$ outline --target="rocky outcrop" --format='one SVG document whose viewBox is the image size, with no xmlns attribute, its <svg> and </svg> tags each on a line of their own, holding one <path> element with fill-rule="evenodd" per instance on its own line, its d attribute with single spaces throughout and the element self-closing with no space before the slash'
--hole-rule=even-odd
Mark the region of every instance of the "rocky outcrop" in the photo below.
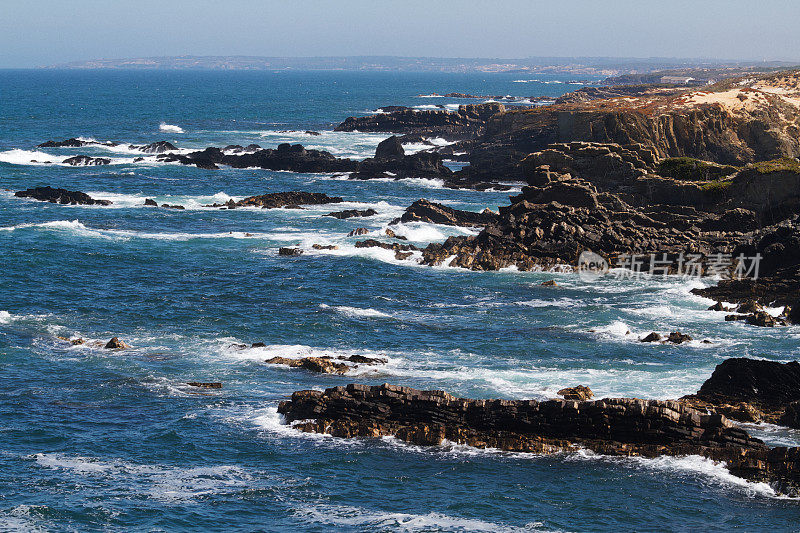
<svg viewBox="0 0 800 533">
<path fill-rule="evenodd" d="M 757 278 L 751 277 L 740 279 L 722 280 L 715 286 L 699 289 L 692 289 L 693 293 L 716 300 L 737 303 L 752 301 L 762 305 L 779 306 L 788 306 L 786 320 L 796 324 L 800 323 L 800 252 L 800 226 L 797 218 L 792 218 L 757 235 L 752 239 L 732 250 L 734 255 L 743 254 L 750 256 L 760 255 L 759 269 Z M 756 308 L 742 311 L 751 313 L 760 310 Z"/>
<path fill-rule="evenodd" d="M 743 235 L 733 235 L 722 243 L 718 233 L 704 231 L 695 224 L 703 218 L 703 213 L 679 207 L 659 205 L 636 208 L 624 201 L 622 195 L 602 192 L 592 183 L 565 175 L 541 185 L 524 187 L 521 195 L 512 197 L 510 206 L 500 208 L 499 216 L 476 236 L 449 237 L 443 244 L 433 243 L 423 251 L 424 264 L 437 265 L 452 257 L 450 265 L 477 270 L 496 270 L 513 265 L 522 270 L 547 269 L 561 265 L 576 265 L 581 252 L 591 251 L 609 260 L 625 254 L 640 254 L 649 262 L 649 253 L 666 253 L 674 259 L 681 253 L 695 253 L 708 256 L 722 248 L 729 252 L 738 244 L 747 241 Z M 648 264 L 642 264 L 642 270 L 647 272 Z"/>
<path fill-rule="evenodd" d="M 97 166 L 106 165 L 110 164 L 111 160 L 107 158 L 97 157 L 92 157 L 84 155 L 73 156 L 62 161 L 63 164 L 74 166 Z"/>
<path fill-rule="evenodd" d="M 259 168 L 271 170 L 288 171 L 309 173 L 326 172 L 350 172 L 356 170 L 357 162 L 347 159 L 339 159 L 326 151 L 306 149 L 300 144 L 292 145 L 285 143 L 280 145 L 275 149 L 258 149 L 254 151 L 244 151 L 240 153 L 225 153 L 221 148 L 211 147 L 187 154 L 163 153 L 156 156 L 158 160 L 166 162 L 177 162 L 187 165 L 194 165 L 200 168 L 214 169 L 221 165 L 230 166 L 234 168 Z"/>
<path fill-rule="evenodd" d="M 340 197 L 331 197 L 323 193 L 315 193 L 300 191 L 290 191 L 286 192 L 268 193 L 263 195 L 251 196 L 237 202 L 232 203 L 234 207 L 244 207 L 248 206 L 253 207 L 270 208 L 293 207 L 303 205 L 318 205 L 334 203 L 340 203 L 344 200 Z M 203 206 L 206 207 L 222 207 L 231 208 L 230 202 L 222 204 L 214 204 Z"/>
<path fill-rule="evenodd" d="M 280 247 L 278 251 L 278 256 L 294 257 L 299 256 L 303 254 L 303 250 L 299 248 L 291 247 Z"/>
<path fill-rule="evenodd" d="M 433 110 L 416 110 L 400 107 L 382 109 L 390 111 L 364 117 L 350 117 L 336 127 L 334 131 L 385 132 L 405 134 L 419 134 L 430 136 L 442 137 L 448 139 L 462 139 L 473 138 L 483 133 L 487 120 L 494 115 L 505 110 L 503 105 L 495 103 L 463 105 L 453 112 Z"/>
<path fill-rule="evenodd" d="M 39 144 L 38 147 L 45 148 L 74 148 L 90 146 L 96 146 L 115 147 L 120 145 L 120 143 L 111 141 L 106 141 L 86 140 L 74 138 L 70 138 L 63 141 L 49 141 Z M 132 150 L 137 150 L 144 153 L 153 154 L 163 153 L 169 151 L 178 150 L 173 144 L 167 141 L 160 141 L 144 145 L 129 144 L 128 148 Z"/>
<path fill-rule="evenodd" d="M 370 208 L 365 210 L 357 210 L 355 209 L 329 213 L 323 216 L 327 216 L 339 219 L 344 219 L 356 217 L 369 217 L 377 215 L 377 211 Z"/>
<path fill-rule="evenodd" d="M 408 178 L 447 179 L 453 174 L 451 170 L 443 164 L 442 156 L 434 152 L 424 151 L 409 155 L 400 156 L 399 152 L 395 152 L 393 157 L 389 155 L 389 148 L 379 146 L 375 158 L 369 158 L 357 163 L 355 172 L 350 174 L 350 179 L 393 179 L 397 180 Z"/>
<path fill-rule="evenodd" d="M 105 349 L 117 350 L 121 350 L 130 348 L 130 346 L 116 337 L 112 337 L 104 346 Z"/>
<path fill-rule="evenodd" d="M 15 197 L 22 197 L 31 198 L 42 201 L 67 205 L 101 205 L 105 206 L 113 204 L 108 200 L 98 200 L 91 198 L 88 194 L 78 191 L 71 191 L 59 188 L 52 188 L 48 186 L 46 187 L 37 187 L 15 192 Z"/>
<path fill-rule="evenodd" d="M 442 204 L 431 202 L 425 199 L 416 200 L 410 207 L 408 207 L 401 217 L 391 222 L 391 224 L 416 222 L 425 222 L 437 224 L 457 226 L 484 226 L 497 220 L 497 214 L 487 209 L 479 213 L 454 209 Z"/>
<path fill-rule="evenodd" d="M 222 389 L 222 382 L 187 382 L 187 385 L 198 388 L 209 389 Z"/>
<path fill-rule="evenodd" d="M 728 80 L 700 89 L 613 96 L 591 100 L 566 98 L 556 105 L 531 108 L 513 108 L 495 114 L 487 121 L 482 135 L 471 143 L 469 159 L 470 165 L 462 173 L 475 181 L 491 181 L 501 175 L 505 180 L 523 177 L 519 163 L 529 154 L 542 150 L 552 143 L 582 141 L 642 146 L 661 159 L 669 157 L 689 157 L 725 164 L 740 165 L 753 162 L 800 155 L 800 140 L 796 133 L 800 124 L 800 109 L 796 97 L 800 92 L 800 76 L 796 71 L 776 74 L 756 75 L 736 80 Z M 611 91 L 633 90 L 616 87 Z"/>
<path fill-rule="evenodd" d="M 49 141 L 39 144 L 38 147 L 45 148 L 57 148 L 66 147 L 71 148 L 88 146 L 92 145 L 109 146 L 118 146 L 119 143 L 111 142 L 112 141 L 103 142 L 91 140 L 84 140 L 75 138 L 71 138 L 63 141 Z"/>
<path fill-rule="evenodd" d="M 371 366 L 380 364 L 384 364 L 388 361 L 383 358 L 374 358 L 358 355 L 353 355 L 348 357 L 342 356 L 335 358 L 329 356 L 315 357 L 305 357 L 296 359 L 277 356 L 265 361 L 268 364 L 272 364 L 285 365 L 294 368 L 301 368 L 313 372 L 331 374 L 343 374 L 358 367 L 358 365 L 366 365 Z"/>
<path fill-rule="evenodd" d="M 406 155 L 400 139 L 396 136 L 392 136 L 379 143 L 376 149 L 375 156 L 375 160 L 396 160 L 401 159 Z"/>
<path fill-rule="evenodd" d="M 800 365 L 797 361 L 785 363 L 744 358 L 726 359 L 717 366 L 709 379 L 704 383 L 696 394 L 681 398 L 687 403 L 701 409 L 722 413 L 731 418 L 748 422 L 767 421 L 780 424 L 788 408 L 790 410 L 785 420 L 793 424 L 796 420 L 794 402 L 800 400 Z M 792 426 L 800 429 L 800 424 Z"/>
<path fill-rule="evenodd" d="M 704 414 L 678 402 L 620 398 L 593 401 L 477 400 L 458 398 L 441 391 L 424 391 L 391 385 L 371 386 L 353 384 L 321 391 L 309 390 L 295 392 L 290 401 L 281 402 L 277 410 L 298 430 L 349 438 L 390 436 L 419 445 L 438 445 L 446 441 L 483 448 L 488 447 L 517 452 L 548 453 L 586 449 L 609 455 L 656 457 L 662 455 L 684 455 L 695 454 L 726 462 L 732 474 L 756 481 L 768 481 L 781 493 L 796 494 L 800 488 L 800 454 L 797 449 L 769 448 L 729 422 L 724 416 Z"/>
<path fill-rule="evenodd" d="M 178 149 L 172 144 L 166 141 L 161 141 L 142 146 L 130 145 L 130 148 L 139 150 L 144 153 L 153 154 L 158 154 L 170 151 L 174 151 Z"/>
</svg>

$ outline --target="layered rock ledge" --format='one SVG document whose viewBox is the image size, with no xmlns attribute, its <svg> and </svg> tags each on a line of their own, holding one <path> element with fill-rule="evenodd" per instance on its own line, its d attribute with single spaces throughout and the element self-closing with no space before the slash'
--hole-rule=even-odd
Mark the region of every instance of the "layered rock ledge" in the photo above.
<svg viewBox="0 0 800 533">
<path fill-rule="evenodd" d="M 698 455 L 725 463 L 732 474 L 752 481 L 767 482 L 779 493 L 800 494 L 800 448 L 770 448 L 718 414 L 706 414 L 675 401 L 662 401 L 621 398 L 590 401 L 481 400 L 458 398 L 441 391 L 424 391 L 386 384 L 378 386 L 351 384 L 321 391 L 309 390 L 295 392 L 290 401 L 281 402 L 277 410 L 299 431 L 331 434 L 338 437 L 371 437 L 390 436 L 419 445 L 439 445 L 446 441 L 476 447 L 545 454 L 586 449 L 606 455 L 655 457 L 663 455 Z"/>
</svg>

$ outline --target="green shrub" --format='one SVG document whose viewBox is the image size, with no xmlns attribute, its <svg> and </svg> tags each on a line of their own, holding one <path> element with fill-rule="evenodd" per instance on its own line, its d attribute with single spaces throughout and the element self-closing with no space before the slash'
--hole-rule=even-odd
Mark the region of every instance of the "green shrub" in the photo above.
<svg viewBox="0 0 800 533">
<path fill-rule="evenodd" d="M 657 173 L 663 176 L 684 181 L 704 181 L 717 180 L 723 177 L 728 176 L 738 171 L 737 167 L 724 165 L 687 157 L 678 157 L 665 159 L 658 163 Z"/>
</svg>

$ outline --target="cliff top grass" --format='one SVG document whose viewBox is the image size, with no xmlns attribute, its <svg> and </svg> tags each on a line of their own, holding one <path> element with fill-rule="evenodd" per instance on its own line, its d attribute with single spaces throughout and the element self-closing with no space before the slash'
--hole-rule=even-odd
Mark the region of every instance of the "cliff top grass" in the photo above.
<svg viewBox="0 0 800 533">
<path fill-rule="evenodd" d="M 684 181 L 705 181 L 718 180 L 722 178 L 733 174 L 739 170 L 737 167 L 719 164 L 688 157 L 679 157 L 675 158 L 667 158 L 658 163 L 656 173 L 662 176 Z"/>
<path fill-rule="evenodd" d="M 800 162 L 798 159 L 787 157 L 754 163 L 747 165 L 744 170 L 753 171 L 760 174 L 767 174 L 775 172 L 791 172 L 800 173 Z"/>
</svg>

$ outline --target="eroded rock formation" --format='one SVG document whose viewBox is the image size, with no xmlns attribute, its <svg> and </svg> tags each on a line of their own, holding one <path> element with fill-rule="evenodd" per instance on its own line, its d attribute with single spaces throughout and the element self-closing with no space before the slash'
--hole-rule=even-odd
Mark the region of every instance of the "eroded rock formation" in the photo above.
<svg viewBox="0 0 800 533">
<path fill-rule="evenodd" d="M 662 455 L 682 455 L 695 454 L 725 462 L 732 474 L 751 480 L 769 482 L 781 493 L 796 494 L 800 485 L 800 453 L 797 448 L 770 448 L 733 425 L 723 415 L 702 413 L 679 402 L 620 398 L 593 401 L 477 400 L 458 398 L 441 391 L 424 391 L 391 385 L 371 386 L 351 384 L 320 391 L 308 390 L 295 392 L 290 401 L 281 402 L 278 410 L 297 430 L 330 434 L 339 437 L 377 437 L 389 435 L 419 445 L 438 445 L 446 441 L 483 448 L 489 447 L 518 452 L 553 453 L 583 448 L 609 455 L 656 457 Z"/>
</svg>

